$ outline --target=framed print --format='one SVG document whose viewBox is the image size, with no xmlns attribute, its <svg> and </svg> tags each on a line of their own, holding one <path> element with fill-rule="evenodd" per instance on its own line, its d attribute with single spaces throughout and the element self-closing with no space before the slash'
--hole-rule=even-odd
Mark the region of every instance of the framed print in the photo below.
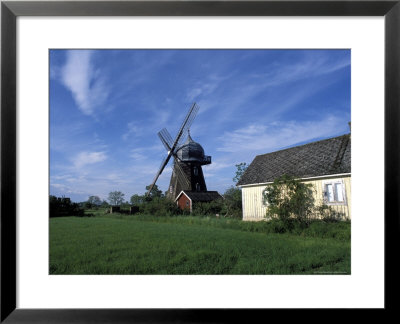
<svg viewBox="0 0 400 324">
<path fill-rule="evenodd" d="M 314 308 L 369 308 L 392 309 L 395 302 L 390 298 L 398 282 L 391 256 L 393 247 L 398 245 L 399 111 L 400 1 L 168 1 L 2 1 L 1 12 L 1 320 L 9 323 L 26 322 L 172 322 L 232 322 L 239 313 L 254 317 L 271 309 Z M 150 269 L 127 263 L 115 268 L 82 265 L 82 260 L 71 261 L 75 252 L 53 249 L 63 238 L 66 242 L 75 240 L 76 229 L 57 228 L 60 218 L 48 220 L 50 193 L 50 216 L 57 204 L 90 210 L 84 233 L 102 229 L 105 239 L 111 231 L 117 231 L 119 240 L 130 239 L 121 223 L 127 213 L 135 213 L 145 195 L 131 195 L 131 205 L 122 207 L 120 187 L 109 194 L 107 203 L 104 194 L 89 197 L 90 208 L 79 204 L 94 187 L 102 187 L 96 173 L 104 172 L 107 182 L 121 186 L 134 170 L 141 187 L 140 174 L 156 176 L 147 190 L 152 195 L 159 176 L 172 156 L 171 180 L 165 195 L 173 195 L 179 208 L 192 212 L 201 192 L 213 201 L 220 197 L 216 191 L 207 191 L 202 169 L 207 170 L 207 165 L 222 169 L 228 160 L 237 161 L 230 154 L 232 147 L 265 145 L 270 137 L 278 138 L 283 130 L 303 145 L 308 139 L 321 137 L 328 124 L 323 122 L 295 124 L 293 118 L 306 121 L 320 113 L 324 109 L 332 134 L 342 129 L 340 125 L 351 121 L 352 160 L 350 164 L 350 134 L 340 138 L 333 162 L 341 178 L 333 179 L 327 172 L 322 175 L 319 195 L 329 210 L 343 212 L 351 219 L 351 243 L 345 257 L 336 253 L 338 268 L 312 261 L 310 267 L 293 272 L 274 270 L 267 275 L 257 269 L 261 261 L 252 263 L 244 273 L 225 270 L 238 262 L 236 256 L 224 257 L 217 252 L 221 244 L 215 237 L 207 240 L 216 251 L 196 250 L 196 256 L 202 260 L 194 271 L 182 268 L 167 271 Z M 229 114 L 237 113 L 242 123 L 221 130 L 221 135 L 211 132 L 211 119 L 198 124 L 209 128 L 206 133 L 224 143 L 213 151 L 222 154 L 215 160 L 194 140 L 199 128 L 193 120 L 198 109 L 196 105 L 175 110 L 176 119 L 154 102 L 162 102 L 163 107 L 171 106 L 171 98 L 158 97 L 159 89 L 166 87 L 190 100 L 215 92 L 220 83 L 235 90 L 213 97 L 229 107 L 224 112 L 213 109 L 213 118 L 223 120 Z M 165 127 L 159 134 L 167 158 L 157 174 L 146 160 L 154 148 L 149 141 L 145 151 L 135 134 L 145 135 L 150 121 L 142 116 L 139 107 L 142 102 L 154 115 L 151 122 L 162 128 L 171 120 L 182 125 L 174 142 Z M 291 129 L 280 127 L 269 107 L 273 105 L 287 106 L 304 99 L 295 118 L 285 109 Z M 291 77 L 301 84 L 300 90 L 294 87 L 265 94 L 257 90 L 261 80 L 268 78 L 268 85 L 286 82 Z M 259 179 L 253 165 L 251 176 L 241 178 L 242 204 L 256 184 L 266 185 L 268 179 Z M 113 131 L 131 159 L 126 165 L 112 155 L 120 151 L 101 141 L 104 133 L 111 138 Z M 95 247 L 98 259 L 112 260 L 117 252 L 100 242 L 87 240 L 80 248 Z M 266 101 L 269 110 L 248 109 L 246 114 L 240 115 L 233 100 L 249 105 L 251 97 Z M 146 248 L 150 243 L 140 236 L 143 230 L 135 229 L 136 243 L 144 261 L 156 250 Z M 208 78 L 193 80 L 191 89 L 179 82 L 191 77 L 181 71 L 193 71 L 200 68 Z M 297 67 L 296 73 L 274 73 L 273 67 L 281 64 L 284 56 L 286 64 Z M 184 256 L 175 251 L 177 244 L 162 265 L 178 264 Z M 245 119 L 255 113 L 270 115 L 271 122 L 262 126 L 260 114 L 256 123 Z M 142 84 L 147 77 L 161 80 L 152 87 L 125 87 L 130 84 Z M 102 203 L 109 214 L 129 206 L 117 217 L 95 214 Z M 310 66 L 321 71 L 311 76 L 319 82 L 305 84 Z M 130 115 L 120 109 L 121 116 L 114 119 L 115 105 L 134 110 Z M 186 171 L 194 179 L 190 190 L 183 189 Z M 246 73 L 234 74 L 240 68 L 227 62 L 246 62 Z M 118 223 L 114 229 L 100 225 L 103 219 L 114 219 Z M 191 242 L 190 234 L 174 232 L 178 241 Z M 61 102 L 64 108 L 56 115 L 48 102 Z M 304 100 L 309 92 L 321 100 L 313 102 Z M 100 73 L 110 66 L 116 67 L 103 79 Z M 107 160 L 119 167 L 119 174 L 105 164 Z M 304 173 L 304 179 L 314 182 L 315 174 Z M 268 70 L 259 69 L 267 56 L 269 61 Z M 134 93 L 123 99 L 115 90 Z M 298 56 L 307 59 L 304 65 L 295 65 Z M 67 185 L 72 183 L 82 191 L 68 191 Z M 148 68 L 164 64 L 164 72 Z M 318 252 L 310 247 L 304 253 L 309 256 Z M 83 130 L 90 128 L 92 137 L 86 138 Z M 146 162 L 134 169 L 133 160 Z M 336 96 L 329 95 L 326 89 L 331 85 Z M 239 164 L 236 171 L 242 176 L 243 164 Z M 71 194 L 74 203 L 64 197 L 65 192 Z M 135 73 L 125 73 L 133 66 L 138 67 Z M 179 132 L 188 134 L 184 144 Z M 200 107 L 213 105 L 204 99 Z M 96 108 L 106 113 L 100 117 L 95 112 Z M 259 231 L 256 222 L 248 228 Z M 89 178 L 93 183 L 90 188 L 85 187 Z M 165 235 L 154 230 L 154 237 Z M 192 151 L 183 150 L 184 145 L 190 146 Z M 203 269 L 208 263 L 213 271 Z M 316 129 L 319 135 L 309 136 Z M 95 169 L 102 162 L 104 169 Z M 351 164 L 351 194 L 349 189 Z M 209 189 L 216 184 L 207 182 Z"/>
</svg>

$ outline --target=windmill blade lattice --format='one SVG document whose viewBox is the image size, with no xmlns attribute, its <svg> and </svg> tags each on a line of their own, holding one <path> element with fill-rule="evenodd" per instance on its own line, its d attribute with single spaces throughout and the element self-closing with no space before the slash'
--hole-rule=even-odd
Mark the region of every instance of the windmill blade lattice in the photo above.
<svg viewBox="0 0 400 324">
<path fill-rule="evenodd" d="M 180 128 L 174 141 L 174 145 L 175 143 L 177 147 L 182 139 L 183 141 L 183 136 L 187 131 L 193 122 L 196 116 L 199 109 L 199 107 L 195 102 L 191 107 L 183 121 Z"/>
<path fill-rule="evenodd" d="M 159 133 L 158 131 L 158 135 L 160 139 L 167 151 L 170 151 L 173 144 L 173 141 L 171 136 L 167 130 L 168 129 L 163 128 Z"/>
<path fill-rule="evenodd" d="M 178 181 L 180 181 L 182 186 L 190 186 L 190 181 L 189 181 L 185 172 L 179 163 L 177 159 L 174 159 L 174 171 L 175 169 L 178 173 Z"/>
<path fill-rule="evenodd" d="M 193 111 L 188 121 L 183 128 L 182 134 L 186 134 L 190 128 L 195 118 L 200 107 L 195 103 L 193 109 Z M 180 146 L 182 145 L 185 138 L 182 136 L 181 135 L 178 146 Z"/>
</svg>

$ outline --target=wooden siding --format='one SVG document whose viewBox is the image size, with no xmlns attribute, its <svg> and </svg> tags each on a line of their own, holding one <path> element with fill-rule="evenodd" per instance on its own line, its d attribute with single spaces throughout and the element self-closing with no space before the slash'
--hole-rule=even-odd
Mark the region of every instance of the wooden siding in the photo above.
<svg viewBox="0 0 400 324">
<path fill-rule="evenodd" d="M 324 198 L 324 183 L 331 181 L 342 181 L 344 186 L 344 194 L 345 202 L 340 204 L 327 204 L 337 211 L 343 214 L 345 218 L 351 219 L 351 176 L 333 177 L 335 176 L 318 179 L 303 180 L 304 183 L 312 183 L 314 190 L 314 198 L 317 205 L 321 205 Z M 243 220 L 256 221 L 265 219 L 267 208 L 267 206 L 263 204 L 263 199 L 262 194 L 267 185 L 257 185 L 246 187 L 242 187 Z"/>
<path fill-rule="evenodd" d="M 261 220 L 265 219 L 266 211 L 266 207 L 263 203 L 262 193 L 266 187 L 266 185 L 257 186 L 247 187 L 242 188 L 242 202 L 243 216 L 243 220 Z"/>
</svg>

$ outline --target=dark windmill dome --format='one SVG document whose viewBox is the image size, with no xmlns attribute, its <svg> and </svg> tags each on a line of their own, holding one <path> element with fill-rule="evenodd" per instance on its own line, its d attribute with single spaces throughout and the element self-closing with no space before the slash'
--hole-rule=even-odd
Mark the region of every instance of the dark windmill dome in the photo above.
<svg viewBox="0 0 400 324">
<path fill-rule="evenodd" d="M 194 141 L 193 140 L 189 134 L 187 139 L 185 143 L 180 147 L 178 149 L 176 153 L 179 160 L 183 162 L 196 162 L 201 163 L 205 160 L 204 150 L 200 144 Z"/>
</svg>

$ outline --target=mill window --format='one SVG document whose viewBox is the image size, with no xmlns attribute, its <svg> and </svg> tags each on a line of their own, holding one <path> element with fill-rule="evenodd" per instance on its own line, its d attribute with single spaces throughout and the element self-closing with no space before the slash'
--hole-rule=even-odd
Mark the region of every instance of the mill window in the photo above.
<svg viewBox="0 0 400 324">
<path fill-rule="evenodd" d="M 196 177 L 198 174 L 198 168 L 196 167 L 194 167 L 193 172 Z"/>
<path fill-rule="evenodd" d="M 198 183 L 196 183 L 196 191 L 200 191 L 200 184 Z"/>
</svg>

